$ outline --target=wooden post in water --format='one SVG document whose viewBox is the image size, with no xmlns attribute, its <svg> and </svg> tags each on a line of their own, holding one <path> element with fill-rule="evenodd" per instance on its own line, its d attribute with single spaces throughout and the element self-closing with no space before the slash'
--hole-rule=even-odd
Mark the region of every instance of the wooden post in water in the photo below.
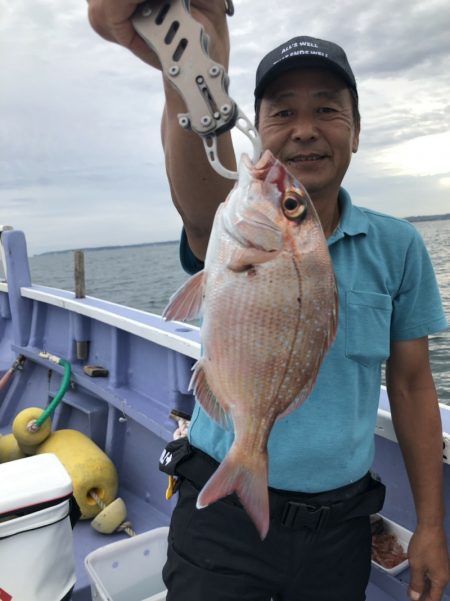
<svg viewBox="0 0 450 601">
<path fill-rule="evenodd" d="M 74 252 L 74 263 L 75 285 L 75 298 L 85 298 L 85 278 L 84 255 L 84 251 L 78 250 Z"/>
<path fill-rule="evenodd" d="M 76 351 L 77 359 L 83 361 L 87 360 L 89 351 L 88 333 L 87 331 L 88 323 L 85 317 L 81 315 L 75 315 L 75 332 Z M 85 280 L 84 251 L 78 250 L 74 252 L 74 265 L 75 287 L 75 298 L 80 299 L 85 298 L 86 291 Z"/>
</svg>

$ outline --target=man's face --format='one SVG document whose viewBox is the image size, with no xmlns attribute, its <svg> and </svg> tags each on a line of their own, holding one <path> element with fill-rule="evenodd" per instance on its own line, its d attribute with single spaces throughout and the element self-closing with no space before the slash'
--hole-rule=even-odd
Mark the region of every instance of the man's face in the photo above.
<svg viewBox="0 0 450 601">
<path fill-rule="evenodd" d="M 340 185 L 350 162 L 352 153 L 357 151 L 359 139 L 359 129 L 354 128 L 351 93 L 342 80 L 332 72 L 322 68 L 304 68 L 290 71 L 275 79 L 267 88 L 260 104 L 259 130 L 264 148 L 270 149 L 302 183 L 306 188 L 313 199 L 327 198 L 331 195 L 337 197 Z"/>
</svg>

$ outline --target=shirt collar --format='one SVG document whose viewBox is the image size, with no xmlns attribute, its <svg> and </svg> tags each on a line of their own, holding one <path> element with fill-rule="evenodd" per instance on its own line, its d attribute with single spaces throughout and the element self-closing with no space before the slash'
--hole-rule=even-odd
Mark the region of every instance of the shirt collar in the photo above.
<svg viewBox="0 0 450 601">
<path fill-rule="evenodd" d="M 364 211 L 352 204 L 350 195 L 344 188 L 340 188 L 338 200 L 339 200 L 340 210 L 341 214 L 339 223 L 334 233 L 328 240 L 328 244 L 331 244 L 346 235 L 351 236 L 355 236 L 361 234 L 367 234 L 369 226 L 369 221 Z"/>
</svg>

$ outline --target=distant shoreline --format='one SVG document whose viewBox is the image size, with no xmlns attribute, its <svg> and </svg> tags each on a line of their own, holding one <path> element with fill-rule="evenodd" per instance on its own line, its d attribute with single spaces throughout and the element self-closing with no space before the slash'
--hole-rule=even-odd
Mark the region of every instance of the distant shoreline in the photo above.
<svg viewBox="0 0 450 601">
<path fill-rule="evenodd" d="M 168 245 L 178 243 L 180 240 L 170 240 L 172 241 L 151 242 L 123 245 L 113 245 L 94 247 L 88 247 L 81 249 L 77 248 L 61 250 L 49 251 L 38 253 L 32 256 L 42 256 L 54 254 L 59 254 L 71 252 L 76 250 L 93 251 L 111 250 L 120 249 L 138 248 L 151 246 Z M 435 221 L 450 220 L 450 213 L 437 215 L 413 216 L 403 218 L 413 223 L 416 222 L 422 222 Z"/>
<path fill-rule="evenodd" d="M 150 246 L 168 245 L 180 242 L 177 240 L 173 240 L 171 241 L 149 242 L 135 244 L 121 245 L 111 245 L 95 247 L 76 248 L 50 251 L 46 251 L 41 253 L 37 253 L 32 256 L 42 256 L 54 254 L 60 254 L 64 253 L 73 252 L 77 250 L 90 251 L 95 251 L 110 250 L 121 249 L 138 248 Z"/>
<path fill-rule="evenodd" d="M 447 214 L 438 215 L 420 216 L 414 216 L 406 217 L 405 219 L 411 222 L 437 221 L 445 220 L 449 220 L 450 219 L 450 215 L 449 213 Z"/>
</svg>

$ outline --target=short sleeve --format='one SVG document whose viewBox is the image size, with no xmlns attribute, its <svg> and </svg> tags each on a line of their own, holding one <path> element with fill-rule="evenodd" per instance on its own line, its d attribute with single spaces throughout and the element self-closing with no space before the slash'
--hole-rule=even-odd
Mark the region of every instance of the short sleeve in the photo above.
<svg viewBox="0 0 450 601">
<path fill-rule="evenodd" d="M 204 268 L 204 263 L 196 257 L 190 248 L 186 233 L 183 227 L 180 240 L 179 254 L 182 267 L 188 274 L 192 275 L 200 271 Z"/>
<path fill-rule="evenodd" d="M 399 289 L 393 299 L 393 310 L 391 326 L 391 340 L 398 341 L 415 339 L 435 333 L 446 329 L 448 325 L 444 312 L 437 282 L 429 254 L 419 233 L 414 228 L 414 234 L 406 252 L 403 275 Z"/>
</svg>

